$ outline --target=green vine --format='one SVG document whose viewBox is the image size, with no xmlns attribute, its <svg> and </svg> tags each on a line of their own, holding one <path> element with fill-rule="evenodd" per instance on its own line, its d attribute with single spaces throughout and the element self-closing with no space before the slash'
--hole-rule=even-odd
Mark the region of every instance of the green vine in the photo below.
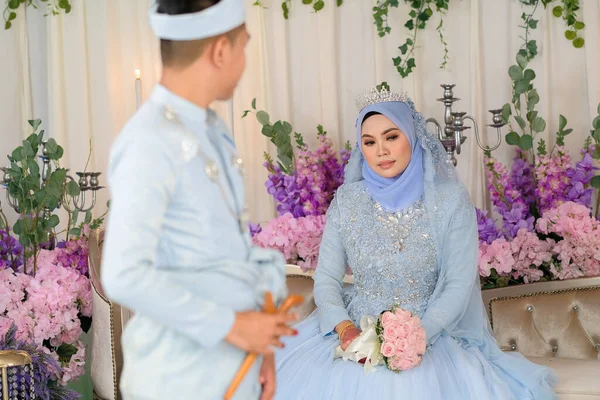
<svg viewBox="0 0 600 400">
<path fill-rule="evenodd" d="M 322 10 L 326 5 L 324 0 L 301 0 L 303 5 L 311 6 L 313 8 L 314 12 L 318 12 Z M 292 0 L 283 0 L 281 4 L 281 8 L 285 19 L 289 19 L 290 14 L 292 5 Z M 263 5 L 263 0 L 256 0 L 252 5 L 257 6 L 264 8 L 266 8 L 264 4 Z M 337 7 L 339 7 L 343 4 L 343 0 L 336 0 Z"/>
<path fill-rule="evenodd" d="M 5 30 L 12 28 L 12 23 L 17 17 L 17 11 L 23 3 L 25 7 L 30 6 L 36 8 L 44 3 L 49 11 L 44 15 L 58 15 L 62 11 L 68 14 L 71 10 L 70 0 L 5 0 L 5 8 L 3 14 L 5 22 Z"/>
<path fill-rule="evenodd" d="M 585 27 L 585 23 L 578 19 L 576 13 L 580 8 L 580 0 L 561 0 L 562 5 L 554 7 L 552 11 L 553 15 L 558 18 L 562 18 L 568 28 L 565 32 L 566 39 L 570 40 L 575 48 L 579 48 L 584 47 L 585 41 L 579 34 Z M 545 0 L 545 3 L 549 3 L 552 1 Z"/>
<path fill-rule="evenodd" d="M 434 9 L 443 16 L 449 8 L 449 0 L 404 0 L 410 5 L 411 9 L 409 13 L 410 18 L 404 25 L 409 31 L 409 36 L 403 44 L 399 48 L 401 54 L 392 59 L 395 67 L 400 75 L 404 78 L 411 74 L 416 65 L 414 53 L 417 43 L 418 31 L 426 28 L 427 23 L 434 14 Z M 373 8 L 373 16 L 379 37 L 383 37 L 391 32 L 391 28 L 388 23 L 389 7 L 399 7 L 399 0 L 379 0 Z M 441 69 L 446 67 L 448 59 L 448 46 L 443 34 L 443 17 L 437 29 L 441 42 L 444 47 L 444 55 Z"/>
<path fill-rule="evenodd" d="M 536 75 L 532 69 L 528 68 L 528 64 L 538 53 L 537 41 L 531 39 L 532 31 L 536 29 L 539 21 L 533 18 L 540 2 L 547 8 L 554 0 L 519 0 L 522 4 L 533 7 L 531 12 L 522 14 L 521 18 L 523 23 L 520 27 L 524 30 L 523 43 L 516 56 L 516 64 L 511 66 L 508 71 L 512 84 L 512 91 L 513 95 L 511 103 L 505 104 L 502 109 L 503 120 L 509 124 L 509 132 L 505 138 L 507 144 L 517 146 L 529 154 L 534 163 L 537 156 L 548 155 L 547 143 L 541 138 L 537 141 L 537 149 L 533 150 L 538 134 L 545 131 L 547 125 L 545 119 L 539 115 L 535 108 L 540 101 L 540 97 L 534 86 Z M 565 116 L 559 114 L 559 128 L 556 134 L 556 145 L 549 151 L 551 155 L 554 151 L 556 146 L 564 146 L 565 138 L 574 130 L 567 127 L 568 121 Z M 593 138 L 596 144 L 595 159 L 600 160 L 600 105 L 597 113 L 599 114 L 592 123 L 593 128 L 590 137 L 586 143 L 591 144 Z M 574 13 L 578 8 L 578 0 L 559 0 L 565 7 L 569 7 L 569 15 L 576 23 L 576 17 Z M 600 188 L 600 175 L 592 180 L 592 186 Z M 518 126 L 519 134 L 513 125 L 513 120 Z M 573 43 L 576 48 L 583 47 L 578 44 Z M 566 25 L 570 26 L 568 20 Z"/>
</svg>

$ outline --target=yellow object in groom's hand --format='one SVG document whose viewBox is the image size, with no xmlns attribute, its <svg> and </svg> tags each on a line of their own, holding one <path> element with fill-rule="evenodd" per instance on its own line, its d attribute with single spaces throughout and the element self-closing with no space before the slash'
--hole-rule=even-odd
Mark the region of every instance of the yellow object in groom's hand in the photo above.
<svg viewBox="0 0 600 400">
<path fill-rule="evenodd" d="M 303 296 L 295 295 L 289 295 L 282 303 L 278 310 L 274 303 L 272 294 L 269 292 L 265 292 L 265 300 L 263 308 L 263 312 L 271 314 L 275 314 L 277 312 L 286 312 L 293 307 L 301 304 L 304 300 Z M 250 369 L 252 365 L 258 357 L 258 354 L 254 353 L 249 353 L 244 360 L 240 368 L 231 383 L 225 395 L 224 399 L 229 400 L 231 399 L 241 383 L 243 379 Z"/>
</svg>

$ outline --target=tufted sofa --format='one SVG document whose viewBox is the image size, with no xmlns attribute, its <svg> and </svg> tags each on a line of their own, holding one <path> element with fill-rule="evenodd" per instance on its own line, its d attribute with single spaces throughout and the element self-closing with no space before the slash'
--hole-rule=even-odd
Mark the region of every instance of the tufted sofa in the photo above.
<svg viewBox="0 0 600 400">
<path fill-rule="evenodd" d="M 556 371 L 559 379 L 556 389 L 562 400 L 585 400 L 600 399 L 600 277 L 575 279 L 563 281 L 545 282 L 483 291 L 483 299 L 487 307 L 494 334 L 501 348 L 505 351 L 519 351 L 535 363 L 549 366 Z"/>
</svg>

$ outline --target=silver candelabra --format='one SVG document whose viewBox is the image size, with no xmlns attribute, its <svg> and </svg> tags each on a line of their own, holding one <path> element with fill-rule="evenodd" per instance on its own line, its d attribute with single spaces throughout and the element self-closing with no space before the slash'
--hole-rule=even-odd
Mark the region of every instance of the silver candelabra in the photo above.
<svg viewBox="0 0 600 400">
<path fill-rule="evenodd" d="M 445 105 L 444 120 L 444 129 L 436 119 L 430 118 L 425 121 L 428 123 L 432 123 L 437 127 L 437 136 L 456 167 L 457 161 L 455 154 L 460 154 L 462 145 L 467 137 L 462 133 L 467 129 L 472 127 L 463 125 L 465 120 L 470 120 L 473 124 L 476 140 L 479 147 L 485 151 L 492 151 L 498 148 L 501 143 L 501 128 L 506 124 L 503 120 L 501 114 L 501 109 L 488 110 L 492 115 L 492 124 L 486 125 L 497 129 L 497 144 L 492 147 L 487 147 L 482 144 L 477 122 L 472 116 L 468 115 L 464 112 L 454 112 L 452 109 L 453 104 L 461 99 L 454 97 L 453 92 L 454 84 L 442 84 L 441 86 L 444 90 L 443 98 L 437 99 Z"/>
<path fill-rule="evenodd" d="M 67 211 L 71 213 L 76 210 L 80 212 L 86 212 L 92 210 L 96 203 L 96 192 L 104 187 L 99 185 L 99 178 L 100 172 L 77 172 L 76 174 L 79 178 L 77 182 L 80 190 L 79 194 L 75 196 L 70 196 L 65 193 L 60 200 L 59 207 L 63 207 Z M 52 169 L 46 147 L 47 141 L 42 141 L 42 154 L 38 157 L 42 160 L 41 181 L 41 186 L 44 187 L 49 179 Z M 7 168 L 0 168 L 4 174 L 2 182 L 3 186 L 8 190 L 8 184 L 13 180 Z M 9 205 L 19 214 L 19 205 L 17 201 L 7 190 L 6 195 Z M 43 210 L 43 217 L 48 220 L 54 211 L 47 207 Z M 91 204 L 85 206 L 89 199 L 88 192 L 91 192 Z M 67 175 L 68 180 L 75 181 L 72 176 Z"/>
</svg>

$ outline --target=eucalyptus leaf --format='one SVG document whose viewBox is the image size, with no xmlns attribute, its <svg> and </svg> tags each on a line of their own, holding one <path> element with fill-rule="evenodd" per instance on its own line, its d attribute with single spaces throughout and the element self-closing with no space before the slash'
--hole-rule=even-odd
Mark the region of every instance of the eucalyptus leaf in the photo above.
<svg viewBox="0 0 600 400">
<path fill-rule="evenodd" d="M 515 83 L 515 93 L 519 95 L 525 93 L 529 88 L 530 83 L 526 80 L 521 80 Z"/>
<path fill-rule="evenodd" d="M 35 130 L 33 131 L 37 131 L 37 130 L 41 124 L 41 119 L 36 119 L 34 120 L 28 120 L 29 125 Z"/>
<path fill-rule="evenodd" d="M 591 180 L 590 184 L 595 188 L 600 189 L 600 176 L 594 176 Z"/>
<path fill-rule="evenodd" d="M 270 124 L 270 118 L 268 114 L 264 111 L 263 112 L 262 110 L 257 112 L 256 117 L 259 123 L 264 126 Z"/>
<path fill-rule="evenodd" d="M 536 76 L 535 72 L 531 69 L 526 69 L 524 72 L 524 79 L 531 81 L 535 79 L 536 77 Z"/>
<path fill-rule="evenodd" d="M 89 224 L 92 220 L 92 213 L 91 211 L 87 211 L 85 215 L 84 224 Z"/>
<path fill-rule="evenodd" d="M 520 136 L 515 132 L 509 132 L 505 137 L 506 143 L 510 145 L 518 145 L 520 142 Z"/>
<path fill-rule="evenodd" d="M 528 122 L 532 123 L 534 119 L 538 116 L 538 112 L 534 110 L 530 111 L 528 111 L 526 117 Z"/>
<path fill-rule="evenodd" d="M 561 131 L 566 127 L 568 120 L 567 122 L 566 116 L 565 118 L 562 114 L 560 115 L 559 116 L 559 130 Z"/>
<path fill-rule="evenodd" d="M 523 73 L 522 69 L 517 65 L 512 65 L 509 69 L 509 74 L 510 78 L 514 81 L 518 81 L 522 80 L 524 76 Z"/>
<path fill-rule="evenodd" d="M 503 105 L 502 110 L 502 118 L 505 123 L 507 123 L 512 113 L 511 106 L 509 103 L 507 103 Z"/>
<path fill-rule="evenodd" d="M 516 60 L 520 68 L 523 70 L 526 68 L 528 62 L 526 57 L 525 57 L 521 53 L 517 54 Z"/>
<path fill-rule="evenodd" d="M 57 150 L 58 146 L 56 142 L 53 138 L 49 138 L 45 146 L 46 150 L 49 155 L 52 154 L 54 154 Z"/>
<path fill-rule="evenodd" d="M 256 110 L 256 99 L 255 97 L 252 101 L 251 105 L 252 109 Z"/>
<path fill-rule="evenodd" d="M 518 145 L 520 149 L 526 151 L 530 150 L 533 146 L 533 137 L 528 134 L 524 134 L 526 135 L 521 136 L 520 140 L 518 144 Z"/>
<path fill-rule="evenodd" d="M 67 183 L 66 187 L 66 191 L 69 196 L 75 197 L 79 195 L 80 193 L 80 188 L 77 182 L 73 181 L 75 180 L 71 180 Z"/>
<path fill-rule="evenodd" d="M 527 105 L 528 111 L 533 111 L 534 107 L 539 103 L 540 99 L 538 94 L 536 90 L 534 89 L 528 93 Z"/>
<path fill-rule="evenodd" d="M 544 119 L 541 117 L 537 117 L 533 120 L 532 125 L 532 130 L 537 133 L 542 132 L 544 131 L 546 127 L 546 123 Z"/>
<path fill-rule="evenodd" d="M 243 119 L 244 118 L 252 111 L 249 110 L 245 110 L 243 113 L 241 118 Z"/>
<path fill-rule="evenodd" d="M 38 176 L 40 172 L 40 170 L 39 166 L 35 160 L 36 159 L 30 158 L 28 164 L 28 168 L 30 172 L 30 174 L 34 176 Z"/>
<path fill-rule="evenodd" d="M 530 40 L 527 44 L 526 46 L 528 51 L 529 51 L 531 58 L 538 54 L 537 43 L 535 40 Z"/>
<path fill-rule="evenodd" d="M 283 130 L 285 134 L 289 135 L 291 134 L 293 129 L 290 123 L 286 121 L 284 121 L 283 124 Z"/>
<path fill-rule="evenodd" d="M 51 228 L 52 228 L 56 227 L 59 223 L 59 217 L 56 215 L 54 214 L 49 217 L 49 218 L 46 222 L 46 227 Z"/>
<path fill-rule="evenodd" d="M 77 237 L 81 236 L 81 229 L 77 227 L 70 229 L 69 234 L 72 236 Z"/>
<path fill-rule="evenodd" d="M 275 132 L 274 128 L 270 125 L 264 125 L 261 132 L 264 136 L 271 138 L 272 138 Z"/>
<path fill-rule="evenodd" d="M 13 232 L 17 235 L 22 235 L 24 232 L 24 224 L 22 219 L 20 219 L 14 224 L 13 228 Z"/>
<path fill-rule="evenodd" d="M 22 146 L 18 146 L 12 153 L 12 158 L 13 158 L 15 162 L 20 162 L 22 161 L 24 157 L 23 152 L 23 148 Z"/>
<path fill-rule="evenodd" d="M 524 130 L 526 126 L 526 123 L 524 119 L 520 116 L 517 115 L 514 117 L 517 122 L 522 130 Z"/>
</svg>

